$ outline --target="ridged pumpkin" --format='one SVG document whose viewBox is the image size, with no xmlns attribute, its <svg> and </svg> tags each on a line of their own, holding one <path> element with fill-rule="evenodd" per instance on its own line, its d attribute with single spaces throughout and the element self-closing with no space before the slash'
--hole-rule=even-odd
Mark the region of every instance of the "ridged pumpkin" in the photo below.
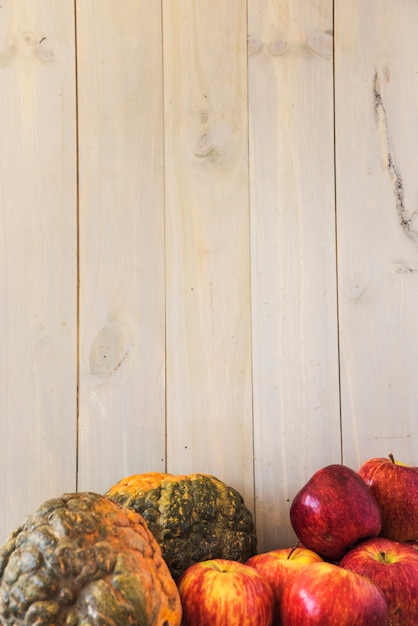
<svg viewBox="0 0 418 626">
<path fill-rule="evenodd" d="M 251 512 L 247 508 L 241 495 L 234 488 L 230 487 L 212 475 L 204 474 L 175 475 L 163 473 L 144 473 L 130 476 L 121 480 L 107 491 L 105 495 L 125 507 L 131 508 L 141 514 L 161 547 L 163 556 L 174 579 L 178 581 L 182 573 L 193 563 L 208 559 L 221 558 L 245 562 L 256 553 L 256 531 Z"/>
<path fill-rule="evenodd" d="M 162 557 L 160 548 L 141 517 L 132 510 L 123 509 L 113 502 L 100 495 L 86 492 L 66 494 L 59 498 L 48 500 L 17 529 L 12 533 L 0 551 L 0 623 L 4 626 L 33 625 L 40 626 L 178 626 L 181 622 L 181 605 L 177 588 Z"/>
</svg>

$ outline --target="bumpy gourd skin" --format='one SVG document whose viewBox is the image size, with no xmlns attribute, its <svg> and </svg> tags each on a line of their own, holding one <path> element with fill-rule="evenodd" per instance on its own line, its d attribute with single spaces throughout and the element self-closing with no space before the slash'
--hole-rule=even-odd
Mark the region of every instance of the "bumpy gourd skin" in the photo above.
<svg viewBox="0 0 418 626">
<path fill-rule="evenodd" d="M 177 588 L 162 557 L 160 548 L 141 517 L 137 513 L 122 508 L 100 495 L 88 492 L 76 494 L 65 494 L 60 498 L 48 500 L 17 529 L 12 533 L 0 551 L 0 623 L 4 626 L 130 626 L 178 626 L 181 622 L 181 607 Z"/>
<path fill-rule="evenodd" d="M 126 507 L 133 509 L 142 515 L 161 547 L 163 556 L 174 578 L 177 582 L 185 569 L 196 562 L 216 558 L 223 558 L 244 562 L 256 553 L 256 532 L 251 513 L 246 507 L 242 496 L 235 490 L 213 476 L 204 474 L 176 475 L 157 473 L 134 475 L 123 479 L 106 492 L 106 496 Z"/>
</svg>

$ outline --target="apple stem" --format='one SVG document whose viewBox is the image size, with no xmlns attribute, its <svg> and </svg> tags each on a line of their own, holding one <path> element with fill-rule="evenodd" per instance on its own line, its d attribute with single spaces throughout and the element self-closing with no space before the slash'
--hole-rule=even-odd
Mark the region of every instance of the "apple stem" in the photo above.
<svg viewBox="0 0 418 626">
<path fill-rule="evenodd" d="M 291 556 L 294 552 L 296 549 L 300 547 L 300 541 L 297 541 L 297 542 L 291 549 L 287 557 L 287 560 L 289 560 Z"/>
<path fill-rule="evenodd" d="M 392 463 L 395 464 L 395 459 L 393 454 L 391 453 L 389 453 L 388 456 Z"/>
</svg>

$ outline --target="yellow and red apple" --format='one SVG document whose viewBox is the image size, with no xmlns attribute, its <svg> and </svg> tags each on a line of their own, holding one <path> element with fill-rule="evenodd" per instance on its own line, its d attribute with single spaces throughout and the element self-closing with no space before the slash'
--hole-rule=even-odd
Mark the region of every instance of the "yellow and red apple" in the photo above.
<svg viewBox="0 0 418 626">
<path fill-rule="evenodd" d="M 381 589 L 368 579 L 332 563 L 324 562 L 313 564 L 300 570 L 286 585 L 283 592 L 281 607 L 281 614 L 282 624 L 290 626 L 388 626 L 388 606 L 387 601 Z"/>
<path fill-rule="evenodd" d="M 381 537 L 364 540 L 347 553 L 340 562 L 340 566 L 367 577 L 380 587 L 385 595 L 388 603 L 390 622 L 390 626 L 417 626 L 418 622 L 418 551 L 410 545 Z"/>
<path fill-rule="evenodd" d="M 246 564 L 254 568 L 265 577 L 272 587 L 275 599 L 275 618 L 274 622 L 275 626 L 280 625 L 280 607 L 282 595 L 284 587 L 287 583 L 301 568 L 306 567 L 316 562 L 322 562 L 322 558 L 314 552 L 302 546 L 296 546 L 294 547 L 277 549 L 255 555 L 248 560 Z"/>
<path fill-rule="evenodd" d="M 272 626 L 274 611 L 274 596 L 272 588 L 266 579 L 253 568 L 240 562 L 224 559 L 213 559 L 192 564 L 183 574 L 178 585 L 183 611 L 183 626 Z"/>
<path fill-rule="evenodd" d="M 358 472 L 375 498 L 381 510 L 382 520 L 381 536 L 401 542 L 418 539 L 418 467 L 407 465 L 394 459 L 393 455 L 389 455 L 389 458 L 373 458 L 368 460 L 359 468 Z"/>
</svg>

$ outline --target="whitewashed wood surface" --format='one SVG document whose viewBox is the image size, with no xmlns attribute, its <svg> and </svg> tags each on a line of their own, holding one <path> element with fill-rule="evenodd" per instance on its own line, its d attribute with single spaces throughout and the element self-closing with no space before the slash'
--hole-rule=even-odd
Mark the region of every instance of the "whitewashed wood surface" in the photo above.
<svg viewBox="0 0 418 626">
<path fill-rule="evenodd" d="M 240 491 L 256 519 L 260 550 L 289 545 L 295 540 L 287 515 L 292 497 L 314 471 L 329 463 L 342 461 L 356 469 L 368 457 L 390 453 L 416 466 L 418 387 L 415 382 L 418 365 L 418 232 L 415 148 L 418 142 L 418 80 L 417 3 L 410 0 L 198 0 L 75 0 L 3 0 L 0 10 L 0 299 L 0 457 L 2 464 L 0 542 L 45 499 L 75 489 L 103 492 L 123 476 L 144 471 L 211 472 Z"/>
<path fill-rule="evenodd" d="M 75 47 L 73 1 L 64 0 L 58 4 L 52 0 L 22 2 L 18 1 L 0 4 L 0 258 L 0 462 L 4 472 L 1 487 L 0 537 L 3 541 L 15 525 L 45 498 L 76 487 L 77 446 L 77 375 L 77 225 Z"/>
<path fill-rule="evenodd" d="M 254 426 L 256 516 L 259 526 L 259 540 L 262 545 L 290 544 L 295 540 L 287 523 L 291 498 L 313 472 L 323 465 L 340 461 L 337 310 L 335 270 L 335 232 L 333 106 L 332 2 L 307 3 L 303 0 L 288 2 L 265 0 L 249 3 L 249 77 L 251 214 Z"/>
<path fill-rule="evenodd" d="M 391 453 L 418 466 L 417 444 L 418 434 L 418 238 L 418 186 L 416 148 L 418 144 L 418 41 L 413 25 L 418 23 L 418 4 L 407 0 L 381 3 L 377 0 L 346 2 L 338 0 L 336 4 L 336 188 L 338 227 L 339 320 L 341 356 L 341 400 L 343 460 L 356 468 L 368 456 L 386 456 Z"/>
<path fill-rule="evenodd" d="M 103 492 L 121 477 L 138 472 L 165 471 L 165 311 L 164 152 L 161 9 L 159 4 L 144 0 L 120 4 L 110 0 L 92 0 L 77 3 L 79 175 L 80 349 L 79 444 L 78 489 Z"/>
<path fill-rule="evenodd" d="M 168 0 L 163 2 L 166 240 L 166 287 L 167 467 L 170 472 L 190 473 L 196 470 L 214 474 L 238 488 L 250 504 L 253 493 L 253 442 L 252 437 L 250 243 L 247 96 L 247 65 L 246 6 L 239 0 L 204 0 L 200 3 Z"/>
</svg>

